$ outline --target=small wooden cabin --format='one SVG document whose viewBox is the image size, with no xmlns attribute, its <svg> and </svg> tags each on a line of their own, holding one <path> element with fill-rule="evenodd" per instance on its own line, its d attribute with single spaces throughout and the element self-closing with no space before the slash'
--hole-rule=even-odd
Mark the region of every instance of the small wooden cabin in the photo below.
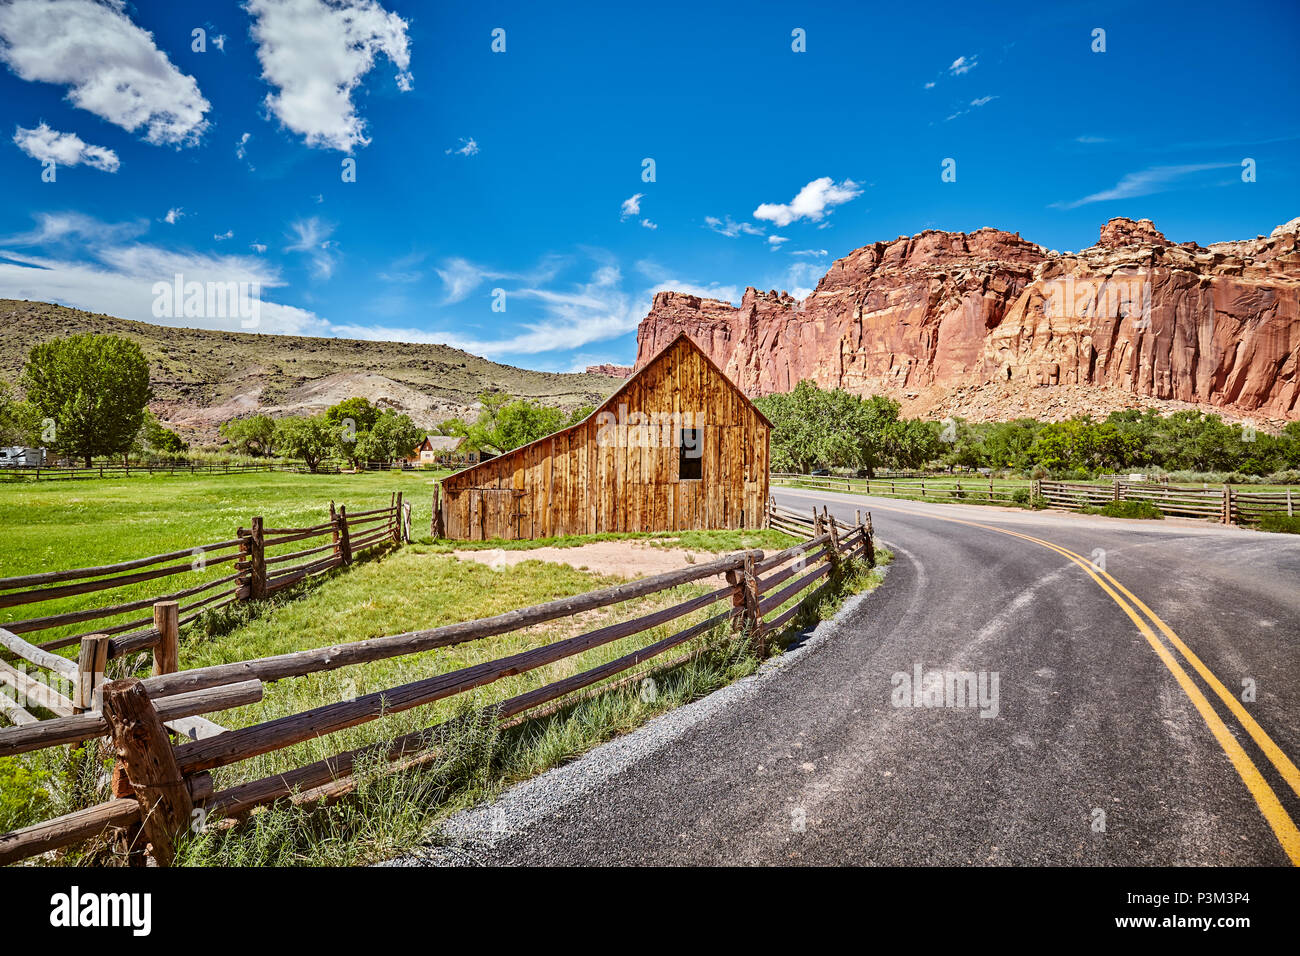
<svg viewBox="0 0 1300 956">
<path fill-rule="evenodd" d="M 641 368 L 586 419 L 549 436 L 448 476 L 441 483 L 441 530 L 446 537 L 465 540 L 537 538 L 568 534 L 751 528 L 763 527 L 768 486 L 771 423 L 684 332 Z"/>
<path fill-rule="evenodd" d="M 406 458 L 407 462 L 414 464 L 426 463 L 430 464 L 442 459 L 447 459 L 458 453 L 464 438 L 457 436 L 426 435 L 421 443 Z"/>
</svg>

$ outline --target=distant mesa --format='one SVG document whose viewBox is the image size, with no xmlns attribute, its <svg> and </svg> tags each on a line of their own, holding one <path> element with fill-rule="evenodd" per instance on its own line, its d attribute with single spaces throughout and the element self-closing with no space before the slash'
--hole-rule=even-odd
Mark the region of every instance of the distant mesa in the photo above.
<svg viewBox="0 0 1300 956">
<path fill-rule="evenodd" d="M 608 376 L 622 380 L 631 376 L 633 369 L 631 366 L 627 366 L 604 363 L 604 364 L 587 366 L 586 370 L 586 374 Z"/>
</svg>

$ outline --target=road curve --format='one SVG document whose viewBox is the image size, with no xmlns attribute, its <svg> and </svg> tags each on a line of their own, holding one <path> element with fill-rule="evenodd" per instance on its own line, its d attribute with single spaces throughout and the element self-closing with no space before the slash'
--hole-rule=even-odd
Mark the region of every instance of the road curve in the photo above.
<svg viewBox="0 0 1300 956">
<path fill-rule="evenodd" d="M 765 674 L 753 687 L 698 702 L 505 795 L 498 807 L 472 811 L 457 822 L 461 858 L 489 864 L 882 864 L 1283 865 L 1300 861 L 1300 779 L 1293 764 L 1300 754 L 1300 539 L 1188 521 L 1144 522 L 777 489 L 778 503 L 803 512 L 824 505 L 846 520 L 859 508 L 872 510 L 877 534 L 897 555 L 881 587 L 847 609 L 829 636 Z M 919 669 L 998 675 L 997 716 L 981 717 L 981 707 L 895 706 L 897 674 L 912 674 Z M 1250 681 L 1255 700 L 1240 700 Z"/>
</svg>

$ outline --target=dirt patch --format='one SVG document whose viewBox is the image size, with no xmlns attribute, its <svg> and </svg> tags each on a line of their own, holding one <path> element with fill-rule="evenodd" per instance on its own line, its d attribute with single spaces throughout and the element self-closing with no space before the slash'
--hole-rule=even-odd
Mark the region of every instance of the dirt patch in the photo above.
<svg viewBox="0 0 1300 956">
<path fill-rule="evenodd" d="M 717 559 L 720 555 L 677 548 L 656 547 L 641 541 L 602 541 L 569 548 L 544 547 L 514 550 L 456 550 L 451 553 L 460 560 L 477 562 L 499 570 L 505 570 L 523 561 L 538 560 L 569 565 L 577 569 L 631 578 L 677 570 L 692 564 L 702 564 Z"/>
</svg>

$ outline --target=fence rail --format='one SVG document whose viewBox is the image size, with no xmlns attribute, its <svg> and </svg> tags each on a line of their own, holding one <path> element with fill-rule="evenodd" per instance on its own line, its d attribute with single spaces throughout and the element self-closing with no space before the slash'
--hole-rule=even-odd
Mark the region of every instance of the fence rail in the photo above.
<svg viewBox="0 0 1300 956">
<path fill-rule="evenodd" d="M 1010 503 L 1017 490 L 1030 491 L 1031 481 L 996 480 L 975 474 L 919 475 L 912 477 L 899 477 L 887 476 L 872 478 L 809 475 L 773 472 L 771 476 L 772 483 L 789 486 L 800 486 L 832 491 L 890 497 L 961 501 L 977 503 Z"/>
<path fill-rule="evenodd" d="M 446 723 L 348 751 L 288 772 L 213 791 L 211 771 L 403 711 L 442 700 L 645 632 L 709 608 L 710 615 L 630 653 L 488 706 L 478 714 L 506 725 L 525 713 L 554 710 L 575 694 L 601 693 L 635 678 L 604 683 L 653 659 L 659 669 L 677 665 L 710 647 L 709 637 L 722 630 L 720 640 L 747 639 L 763 654 L 769 636 L 792 621 L 813 586 L 830 580 L 845 561 L 861 557 L 874 564 L 870 514 L 851 527 L 824 513 L 805 516 L 769 505 L 769 522 L 803 541 L 773 555 L 752 551 L 487 618 L 442 627 L 246 661 L 114 682 L 104 687 L 101 711 L 0 729 L 0 757 L 109 732 L 120 758 L 113 800 L 0 836 L 0 865 L 94 837 L 110 828 L 140 825 L 157 864 L 170 864 L 176 838 L 189 826 L 196 805 L 207 822 L 231 820 L 259 806 L 282 800 L 338 799 L 356 787 L 351 770 L 359 759 L 380 757 L 396 772 L 431 760 L 450 725 Z M 167 718 L 222 711 L 230 697 L 260 695 L 264 683 L 481 640 L 689 584 L 705 584 L 721 575 L 724 583 L 671 606 L 502 657 L 352 699 L 323 704 L 309 710 L 172 744 L 164 727 Z M 703 646 L 683 656 L 662 660 L 667 652 L 704 636 Z M 382 511 L 362 518 L 385 519 Z"/>
<path fill-rule="evenodd" d="M 350 562 L 353 556 L 383 543 L 409 540 L 409 519 L 398 492 L 387 507 L 351 515 L 331 503 L 328 521 L 312 527 L 273 529 L 269 538 L 260 517 L 253 517 L 250 529 L 238 528 L 235 538 L 108 565 L 0 578 L 0 609 L 24 608 L 22 615 L 0 621 L 0 626 L 16 636 L 98 621 L 93 634 L 111 635 L 110 658 L 150 647 L 157 637 L 151 615 L 127 617 L 166 601 L 179 601 L 180 625 L 188 624 L 206 610 L 219 608 L 235 601 L 261 597 L 304 578 Z M 49 614 L 31 614 L 27 607 L 165 579 L 174 579 L 184 584 L 166 593 L 148 595 Z M 63 634 L 39 644 L 43 650 L 55 650 L 81 642 L 89 633 Z M 329 538 L 323 543 L 286 553 L 268 555 L 268 551 L 284 544 Z M 233 570 L 210 579 L 201 580 L 212 567 L 230 563 Z"/>
<path fill-rule="evenodd" d="M 1294 516 L 1300 503 L 1300 493 L 1289 487 L 1279 491 L 1249 492 L 1227 484 L 1215 489 L 1186 487 L 1157 482 L 1132 482 L 1116 479 L 1108 485 L 1047 481 L 1038 482 L 1038 491 L 1050 504 L 1074 510 L 1124 501 L 1145 501 L 1155 506 L 1165 515 L 1208 519 L 1227 524 L 1253 524 L 1269 513 Z"/>
<path fill-rule="evenodd" d="M 1231 524 L 1254 524 L 1269 512 L 1294 516 L 1300 507 L 1300 489 L 1254 492 L 1227 485 L 1214 489 L 1178 486 L 1162 482 L 1132 482 L 1115 478 L 1106 484 L 1042 480 L 999 480 L 951 475 L 906 479 L 886 477 L 868 479 L 833 476 L 821 476 L 774 472 L 771 476 L 772 484 L 878 496 L 985 504 L 1007 504 L 1019 497 L 1025 502 L 1042 497 L 1052 506 L 1075 510 L 1103 506 L 1118 501 L 1148 501 L 1166 515 L 1203 518 Z"/>
</svg>

